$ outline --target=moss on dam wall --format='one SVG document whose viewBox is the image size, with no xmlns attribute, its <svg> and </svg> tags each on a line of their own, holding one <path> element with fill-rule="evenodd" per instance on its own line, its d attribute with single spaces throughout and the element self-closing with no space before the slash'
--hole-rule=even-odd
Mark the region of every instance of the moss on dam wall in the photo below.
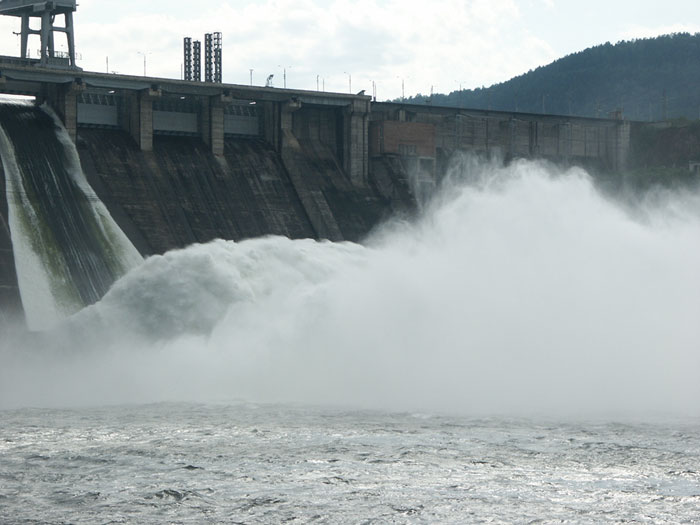
<svg viewBox="0 0 700 525">
<path fill-rule="evenodd" d="M 0 163 L 0 322 L 6 319 L 21 316 L 22 312 L 21 303 L 17 282 L 12 246 L 8 222 L 8 207 L 5 192 L 5 182 L 4 171 Z"/>
</svg>

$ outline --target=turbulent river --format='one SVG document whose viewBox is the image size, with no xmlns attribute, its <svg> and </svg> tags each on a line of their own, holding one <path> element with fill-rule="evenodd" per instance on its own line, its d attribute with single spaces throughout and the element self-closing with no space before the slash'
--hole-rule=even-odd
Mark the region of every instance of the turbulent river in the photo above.
<svg viewBox="0 0 700 525">
<path fill-rule="evenodd" d="M 496 418 L 476 418 L 276 405 L 172 403 L 68 410 L 25 409 L 2 412 L 2 438 L 0 442 L 0 523 L 86 524 L 103 523 L 460 523 L 603 522 L 694 523 L 700 518 L 700 422 L 667 421 L 662 424 L 592 423 Z"/>
<path fill-rule="evenodd" d="M 332 522 L 615 522 L 692 522 L 700 520 L 700 278 L 700 196 L 692 190 L 612 198 L 600 193 L 582 169 L 561 170 L 536 162 L 517 162 L 507 166 L 465 158 L 457 162 L 416 220 L 390 222 L 359 245 L 271 237 L 240 242 L 217 241 L 151 257 L 117 281 L 100 301 L 71 316 L 51 330 L 30 335 L 6 329 L 0 345 L 0 523 L 277 523 L 286 520 Z"/>
</svg>

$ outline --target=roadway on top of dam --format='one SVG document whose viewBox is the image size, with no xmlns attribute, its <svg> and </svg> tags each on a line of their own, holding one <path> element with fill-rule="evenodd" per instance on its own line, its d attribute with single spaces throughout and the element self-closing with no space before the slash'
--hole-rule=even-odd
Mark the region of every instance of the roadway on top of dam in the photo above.
<svg viewBox="0 0 700 525">
<path fill-rule="evenodd" d="M 220 96 L 237 100 L 281 102 L 292 100 L 311 105 L 344 107 L 356 102 L 371 102 L 379 111 L 405 109 L 434 115 L 459 113 L 494 117 L 508 115 L 534 120 L 561 119 L 581 121 L 620 122 L 620 118 L 591 117 L 574 115 L 564 115 L 456 107 L 389 101 L 382 102 L 372 101 L 372 97 L 366 95 L 282 88 L 206 82 L 89 71 L 65 67 L 41 66 L 38 60 L 4 56 L 0 56 L 0 94 L 38 96 L 42 94 L 42 84 L 75 85 L 88 89 L 92 92 L 133 91 L 149 90 L 176 96 Z"/>
<path fill-rule="evenodd" d="M 107 93 L 113 90 L 140 91 L 148 89 L 174 95 L 211 96 L 221 96 L 244 100 L 281 102 L 293 99 L 303 103 L 328 106 L 348 106 L 354 101 L 368 102 L 372 97 L 361 94 L 351 94 L 269 87 L 190 81 L 175 79 L 94 72 L 68 68 L 39 66 L 35 60 L 12 57 L 0 56 L 0 93 L 33 96 L 42 95 L 42 84 L 58 84 L 82 86 L 91 90 L 101 90 Z"/>
</svg>

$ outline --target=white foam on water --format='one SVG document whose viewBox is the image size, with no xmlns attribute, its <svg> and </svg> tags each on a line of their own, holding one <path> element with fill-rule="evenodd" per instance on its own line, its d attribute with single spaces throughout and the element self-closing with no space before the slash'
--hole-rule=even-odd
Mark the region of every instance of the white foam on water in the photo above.
<svg viewBox="0 0 700 525">
<path fill-rule="evenodd" d="M 654 203 L 622 206 L 600 195 L 585 172 L 577 168 L 563 172 L 545 164 L 522 161 L 506 167 L 467 159 L 455 166 L 418 221 L 390 223 L 362 245 L 269 237 L 241 242 L 216 241 L 151 258 L 117 282 L 101 302 L 80 312 L 51 340 L 59 355 L 50 367 L 30 365 L 14 357 L 13 374 L 3 373 L 0 399 L 6 404 L 89 404 L 170 400 L 231 400 L 303 402 L 422 411 L 452 411 L 474 413 L 553 413 L 570 415 L 678 413 L 700 415 L 700 322 L 700 206 L 697 191 L 657 196 Z"/>
</svg>

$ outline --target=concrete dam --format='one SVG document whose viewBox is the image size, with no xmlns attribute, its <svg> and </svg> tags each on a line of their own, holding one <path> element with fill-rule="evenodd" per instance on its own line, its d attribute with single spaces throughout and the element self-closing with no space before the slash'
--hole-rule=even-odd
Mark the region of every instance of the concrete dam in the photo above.
<svg viewBox="0 0 700 525">
<path fill-rule="evenodd" d="M 501 155 L 504 159 L 543 158 L 558 162 L 584 165 L 602 171 L 622 171 L 629 149 L 631 123 L 621 120 L 480 111 L 374 102 L 366 96 L 113 75 L 39 67 L 20 59 L 0 59 L 0 92 L 33 96 L 57 115 L 58 123 L 37 107 L 5 106 L 0 113 L 0 122 L 10 146 L 3 149 L 3 169 L 0 175 L 0 311 L 3 318 L 24 318 L 28 300 L 18 275 L 24 271 L 26 246 L 43 246 L 42 229 L 63 252 L 62 258 L 80 299 L 66 314 L 99 299 L 109 285 L 134 263 L 133 253 L 121 267 L 108 270 L 110 256 L 104 242 L 87 234 L 97 228 L 85 225 L 71 231 L 81 200 L 101 203 L 135 251 L 143 257 L 218 238 L 237 240 L 266 235 L 360 242 L 375 226 L 395 214 L 412 214 L 416 205 L 410 180 L 434 184 L 459 150 Z M 11 207 L 16 193 L 25 193 L 30 186 L 32 207 L 43 210 L 26 223 L 25 234 L 33 238 L 20 251 Z M 88 188 L 84 195 L 63 187 L 53 191 L 48 178 L 60 186 L 72 154 L 76 157 Z M 8 170 L 14 158 L 21 169 L 20 190 Z M 71 139 L 62 145 L 55 137 L 62 134 Z M 48 260 L 58 256 L 52 248 L 46 251 Z"/>
</svg>

